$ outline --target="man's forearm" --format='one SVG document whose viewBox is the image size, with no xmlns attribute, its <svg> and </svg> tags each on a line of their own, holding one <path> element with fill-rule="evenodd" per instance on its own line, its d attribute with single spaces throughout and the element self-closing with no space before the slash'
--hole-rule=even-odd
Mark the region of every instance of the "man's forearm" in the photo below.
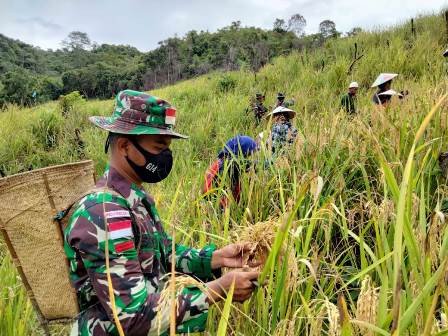
<svg viewBox="0 0 448 336">
<path fill-rule="evenodd" d="M 207 283 L 206 286 L 206 295 L 208 296 L 208 300 L 209 304 L 217 303 L 218 302 L 222 300 L 225 294 L 224 288 L 223 287 L 221 283 L 221 278 Z"/>
</svg>

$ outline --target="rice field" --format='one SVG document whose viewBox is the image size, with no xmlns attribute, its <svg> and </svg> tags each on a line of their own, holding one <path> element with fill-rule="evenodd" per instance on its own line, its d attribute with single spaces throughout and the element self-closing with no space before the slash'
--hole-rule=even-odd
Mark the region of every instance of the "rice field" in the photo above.
<svg viewBox="0 0 448 336">
<path fill-rule="evenodd" d="M 231 242 L 251 240 L 266 258 L 260 282 L 265 284 L 244 305 L 225 303 L 211 310 L 208 321 L 208 335 L 448 335 L 448 230 L 443 210 L 448 192 L 447 182 L 438 166 L 438 153 L 448 149 L 447 128 L 448 118 L 447 67 L 441 53 L 446 47 L 447 38 L 444 19 L 439 14 L 419 17 L 415 22 L 416 36 L 412 34 L 408 22 L 377 32 L 362 33 L 355 37 L 329 41 L 322 49 L 301 52 L 278 58 L 255 74 L 248 71 L 213 73 L 152 92 L 178 107 L 177 130 L 190 136 L 189 140 L 173 142 L 175 164 L 172 174 L 160 184 L 146 186 L 155 199 L 169 232 L 175 231 L 178 242 L 196 246 L 212 243 L 221 246 Z M 95 161 L 97 173 L 101 174 L 107 161 L 103 150 L 105 134 L 89 125 L 87 117 L 91 115 L 108 115 L 112 112 L 113 101 L 77 101 L 64 117 L 57 101 L 32 108 L 9 106 L 0 113 L 0 168 L 6 175 L 50 165 L 77 161 L 85 157 Z M 266 123 L 256 127 L 252 117 L 244 112 L 250 97 L 258 91 L 266 92 L 267 105 L 273 105 L 278 90 L 295 99 L 296 118 L 294 122 L 301 134 L 287 154 L 266 170 L 260 165 L 243 176 L 240 204 L 231 203 L 227 211 L 221 213 L 217 204 L 207 201 L 201 194 L 205 170 L 227 139 L 237 134 L 256 135 L 267 128 Z M 41 335 L 42 331 L 4 245 L 0 240 L 0 335 Z M 373 91 L 369 87 L 380 72 L 400 73 L 392 85 L 395 90 L 409 89 L 410 95 L 383 110 L 375 108 L 370 101 Z M 358 114 L 352 119 L 339 109 L 340 96 L 352 80 L 359 81 Z M 356 42 L 362 57 L 348 74 Z M 66 329 L 55 327 L 54 335 L 67 335 Z M 259 162 L 267 158 L 269 153 L 261 151 Z M 225 182 L 220 189 L 226 193 Z"/>
</svg>

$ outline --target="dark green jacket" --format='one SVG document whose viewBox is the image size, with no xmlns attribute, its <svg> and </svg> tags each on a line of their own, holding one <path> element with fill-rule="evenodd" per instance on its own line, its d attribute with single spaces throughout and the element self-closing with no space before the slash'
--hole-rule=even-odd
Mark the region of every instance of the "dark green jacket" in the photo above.
<svg viewBox="0 0 448 336">
<path fill-rule="evenodd" d="M 342 108 L 344 108 L 348 114 L 354 114 L 356 113 L 355 98 L 355 97 L 347 93 L 348 94 L 343 95 L 341 99 L 341 104 Z"/>
</svg>

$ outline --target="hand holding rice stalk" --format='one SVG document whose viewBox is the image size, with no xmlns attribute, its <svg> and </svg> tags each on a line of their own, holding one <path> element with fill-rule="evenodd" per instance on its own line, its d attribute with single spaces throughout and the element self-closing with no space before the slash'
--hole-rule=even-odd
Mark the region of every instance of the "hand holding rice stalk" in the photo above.
<svg viewBox="0 0 448 336">
<path fill-rule="evenodd" d="M 267 268 L 266 263 L 270 254 L 275 253 L 276 257 L 280 255 L 283 260 L 288 263 L 288 267 L 292 275 L 297 274 L 297 262 L 295 262 L 295 257 L 291 250 L 289 254 L 287 254 L 286 242 L 285 238 L 281 243 L 278 243 L 278 249 L 274 251 L 275 244 L 277 235 L 282 233 L 279 229 L 283 226 L 280 225 L 281 221 L 278 219 L 271 219 L 266 221 L 248 225 L 244 227 L 238 235 L 238 241 L 250 246 L 250 249 L 242 256 L 243 260 L 243 267 L 232 270 L 249 271 L 258 271 L 263 272 Z M 255 287 L 263 286 L 266 284 L 265 280 L 261 281 L 260 280 L 252 282 Z M 225 272 L 231 271 L 227 267 L 224 271 Z"/>
<path fill-rule="evenodd" d="M 242 252 L 242 267 L 230 269 L 231 268 L 224 268 L 225 273 L 231 270 L 248 271 L 261 271 L 266 261 L 275 239 L 275 234 L 279 225 L 277 221 L 273 220 L 270 220 L 245 226 L 239 234 L 237 234 L 237 241 L 249 247 L 247 251 Z M 261 283 L 257 281 L 253 281 L 254 286 L 258 287 Z"/>
</svg>

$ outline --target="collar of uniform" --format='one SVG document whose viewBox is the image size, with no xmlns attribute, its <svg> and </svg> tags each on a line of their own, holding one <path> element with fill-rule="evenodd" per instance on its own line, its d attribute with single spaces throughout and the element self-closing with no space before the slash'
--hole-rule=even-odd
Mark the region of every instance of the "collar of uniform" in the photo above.
<svg viewBox="0 0 448 336">
<path fill-rule="evenodd" d="M 133 184 L 120 174 L 118 172 L 114 167 L 108 166 L 106 169 L 104 174 L 100 181 L 96 184 L 99 186 L 104 186 L 107 180 L 107 187 L 111 188 L 119 193 L 126 198 L 131 207 L 133 207 L 140 203 L 145 198 L 152 202 L 152 200 L 142 187 L 137 186 L 134 182 Z"/>
</svg>

